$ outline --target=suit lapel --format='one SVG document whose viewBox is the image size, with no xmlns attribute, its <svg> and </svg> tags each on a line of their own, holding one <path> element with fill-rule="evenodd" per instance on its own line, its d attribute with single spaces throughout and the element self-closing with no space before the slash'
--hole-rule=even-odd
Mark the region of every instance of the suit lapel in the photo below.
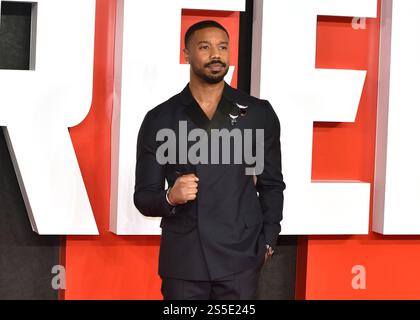
<svg viewBox="0 0 420 320">
<path fill-rule="evenodd" d="M 185 107 L 185 112 L 188 116 L 194 123 L 197 127 L 205 130 L 209 133 L 211 129 L 221 128 L 225 128 L 230 126 L 230 120 L 229 113 L 234 109 L 236 97 L 236 91 L 225 82 L 222 97 L 217 108 L 213 117 L 210 121 L 207 116 L 193 97 L 189 88 L 188 84 L 180 94 L 181 100 Z"/>
</svg>

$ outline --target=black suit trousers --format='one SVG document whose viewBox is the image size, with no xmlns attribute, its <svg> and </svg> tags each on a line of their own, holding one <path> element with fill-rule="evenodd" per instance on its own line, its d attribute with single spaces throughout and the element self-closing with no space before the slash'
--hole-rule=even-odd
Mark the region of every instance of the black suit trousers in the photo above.
<svg viewBox="0 0 420 320">
<path fill-rule="evenodd" d="M 260 262 L 256 267 L 215 280 L 209 281 L 195 281 L 171 278 L 162 277 L 162 285 L 161 290 L 164 300 L 255 300 L 261 269 L 264 263 L 264 256 Z"/>
</svg>

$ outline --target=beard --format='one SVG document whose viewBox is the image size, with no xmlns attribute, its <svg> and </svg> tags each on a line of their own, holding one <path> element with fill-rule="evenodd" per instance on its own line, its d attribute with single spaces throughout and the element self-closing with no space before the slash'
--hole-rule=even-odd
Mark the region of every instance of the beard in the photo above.
<svg viewBox="0 0 420 320">
<path fill-rule="evenodd" d="M 203 66 L 205 67 L 204 68 L 200 68 L 193 64 L 191 64 L 191 68 L 194 74 L 200 78 L 201 79 L 210 84 L 215 84 L 220 82 L 224 80 L 224 78 L 228 72 L 229 68 L 228 66 L 226 69 L 226 64 L 220 61 L 213 61 Z M 207 69 L 210 65 L 215 63 L 219 63 L 222 64 L 225 69 L 221 71 L 215 72 L 213 72 L 209 69 Z"/>
</svg>

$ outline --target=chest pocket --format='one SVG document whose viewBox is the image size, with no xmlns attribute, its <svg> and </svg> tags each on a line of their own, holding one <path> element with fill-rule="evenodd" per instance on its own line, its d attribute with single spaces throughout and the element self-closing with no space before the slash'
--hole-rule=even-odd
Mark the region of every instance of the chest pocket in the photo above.
<svg viewBox="0 0 420 320">
<path fill-rule="evenodd" d="M 182 205 L 178 205 L 175 209 L 175 215 L 168 217 L 163 217 L 161 220 L 160 226 L 163 232 L 166 231 L 170 231 L 176 233 L 184 234 L 188 233 L 194 229 L 197 225 L 196 219 L 192 218 L 195 214 L 194 209 L 194 202 L 189 202 Z"/>
</svg>

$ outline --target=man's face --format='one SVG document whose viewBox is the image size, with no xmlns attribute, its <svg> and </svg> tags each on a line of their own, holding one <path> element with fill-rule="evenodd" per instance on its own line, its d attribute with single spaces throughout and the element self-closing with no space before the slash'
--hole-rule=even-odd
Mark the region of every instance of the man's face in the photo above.
<svg viewBox="0 0 420 320">
<path fill-rule="evenodd" d="M 195 31 L 187 44 L 187 48 L 184 51 L 186 60 L 188 61 L 194 74 L 206 82 L 214 84 L 223 80 L 229 69 L 230 57 L 230 53 L 229 40 L 227 35 L 222 29 L 211 27 Z"/>
</svg>

